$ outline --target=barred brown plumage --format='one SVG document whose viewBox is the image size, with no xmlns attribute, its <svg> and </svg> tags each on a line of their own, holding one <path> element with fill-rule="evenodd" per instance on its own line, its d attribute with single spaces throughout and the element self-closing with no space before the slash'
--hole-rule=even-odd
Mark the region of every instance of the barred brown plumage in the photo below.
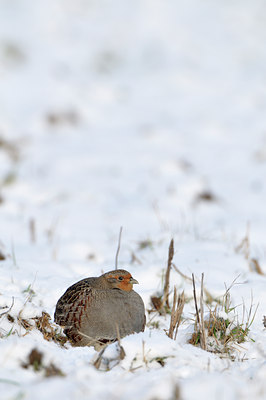
<svg viewBox="0 0 266 400">
<path fill-rule="evenodd" d="M 144 331 L 146 318 L 143 300 L 133 289 L 133 285 L 138 283 L 127 270 L 117 269 L 106 273 L 98 277 L 87 278 L 80 281 L 69 287 L 59 300 L 58 299 L 54 316 L 55 322 L 62 326 L 66 335 L 70 340 L 74 346 L 95 346 L 96 348 L 106 343 L 110 343 L 130 334 Z"/>
</svg>

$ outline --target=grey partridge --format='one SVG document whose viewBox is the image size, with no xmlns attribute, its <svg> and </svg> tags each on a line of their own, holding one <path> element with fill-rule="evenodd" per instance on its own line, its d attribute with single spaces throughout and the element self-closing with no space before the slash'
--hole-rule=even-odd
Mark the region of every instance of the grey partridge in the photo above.
<svg viewBox="0 0 266 400">
<path fill-rule="evenodd" d="M 98 277 L 93 277 L 84 279 L 70 286 L 58 301 L 56 307 L 54 316 L 55 322 L 64 328 L 64 332 L 74 346 L 93 346 L 96 348 L 104 344 L 113 342 L 118 339 L 133 333 L 144 331 L 146 318 L 143 300 L 133 289 L 133 285 L 138 283 L 127 270 L 118 269 L 106 273 Z"/>
</svg>

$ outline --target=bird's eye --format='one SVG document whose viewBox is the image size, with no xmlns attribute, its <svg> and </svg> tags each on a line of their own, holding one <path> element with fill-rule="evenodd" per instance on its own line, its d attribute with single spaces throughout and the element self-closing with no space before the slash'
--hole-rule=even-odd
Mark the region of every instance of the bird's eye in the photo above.
<svg viewBox="0 0 266 400">
<path fill-rule="evenodd" d="M 123 281 L 121 280 L 125 279 L 121 276 L 119 276 L 118 279 L 119 281 Z"/>
</svg>

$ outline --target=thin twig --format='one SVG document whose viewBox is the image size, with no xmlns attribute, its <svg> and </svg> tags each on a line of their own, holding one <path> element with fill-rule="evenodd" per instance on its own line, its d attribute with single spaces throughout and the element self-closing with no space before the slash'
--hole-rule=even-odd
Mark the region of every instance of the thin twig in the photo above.
<svg viewBox="0 0 266 400">
<path fill-rule="evenodd" d="M 115 269 L 117 269 L 118 265 L 118 257 L 120 249 L 121 239 L 123 227 L 121 226 L 120 228 L 118 241 L 118 245 L 116 253 L 115 262 Z"/>
</svg>

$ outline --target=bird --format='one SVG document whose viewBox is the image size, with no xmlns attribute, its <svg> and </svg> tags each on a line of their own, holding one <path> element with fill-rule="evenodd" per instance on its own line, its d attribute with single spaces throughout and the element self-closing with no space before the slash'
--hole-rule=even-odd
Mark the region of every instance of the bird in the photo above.
<svg viewBox="0 0 266 400">
<path fill-rule="evenodd" d="M 69 287 L 57 302 L 54 317 L 55 322 L 63 328 L 65 334 L 68 338 L 73 346 L 93 346 L 97 350 L 128 335 L 144 331 L 146 321 L 144 304 L 142 299 L 138 293 L 133 290 L 133 284 L 139 284 L 137 280 L 133 278 L 129 272 L 123 269 L 116 269 L 105 273 L 98 277 L 90 277 L 81 280 Z"/>
</svg>

